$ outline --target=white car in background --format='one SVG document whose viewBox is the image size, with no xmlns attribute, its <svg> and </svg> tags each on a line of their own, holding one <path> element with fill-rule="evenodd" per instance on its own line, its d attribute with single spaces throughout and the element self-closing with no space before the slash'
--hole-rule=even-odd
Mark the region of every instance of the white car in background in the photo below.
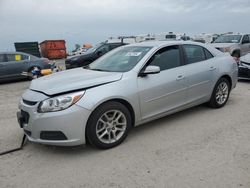
<svg viewBox="0 0 250 188">
<path fill-rule="evenodd" d="M 217 49 L 223 52 L 228 52 L 234 57 L 238 58 L 242 56 L 248 54 L 246 53 L 250 52 L 250 34 L 224 34 L 226 35 L 222 35 L 215 40 L 211 45 Z"/>
<path fill-rule="evenodd" d="M 239 67 L 238 74 L 238 79 L 241 80 L 250 80 L 250 53 L 249 53 L 246 55 L 241 57 L 239 63 L 238 62 Z"/>
</svg>

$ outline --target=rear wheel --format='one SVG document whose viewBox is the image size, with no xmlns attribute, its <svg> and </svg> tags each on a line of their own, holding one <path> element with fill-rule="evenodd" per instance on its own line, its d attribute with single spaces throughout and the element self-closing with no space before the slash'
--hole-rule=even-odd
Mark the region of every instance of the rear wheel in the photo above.
<svg viewBox="0 0 250 188">
<path fill-rule="evenodd" d="M 218 82 L 216 84 L 214 89 L 210 100 L 209 105 L 214 108 L 218 108 L 222 107 L 227 103 L 230 93 L 230 85 L 229 81 L 225 78 L 220 78 Z"/>
<path fill-rule="evenodd" d="M 113 102 L 108 102 L 102 105 L 96 109 L 90 117 L 89 122 L 88 120 L 87 126 L 86 135 L 89 142 L 93 145 L 98 148 L 104 149 L 108 149 L 116 146 L 120 144 L 126 137 L 130 129 L 132 124 L 131 120 L 131 116 L 129 111 L 125 106 L 120 103 L 111 101 Z"/>
</svg>

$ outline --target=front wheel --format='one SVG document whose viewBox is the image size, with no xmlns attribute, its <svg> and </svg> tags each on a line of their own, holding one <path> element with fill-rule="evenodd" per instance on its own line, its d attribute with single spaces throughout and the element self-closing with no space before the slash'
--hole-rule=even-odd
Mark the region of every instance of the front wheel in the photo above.
<svg viewBox="0 0 250 188">
<path fill-rule="evenodd" d="M 221 78 L 216 84 L 214 89 L 210 100 L 209 105 L 214 108 L 218 108 L 222 107 L 227 103 L 230 93 L 230 85 L 229 81 L 225 78 Z"/>
<path fill-rule="evenodd" d="M 103 149 L 108 149 L 116 146 L 120 144 L 126 137 L 130 129 L 132 124 L 131 120 L 131 116 L 129 111 L 125 106 L 120 103 L 111 101 L 113 102 L 108 102 L 102 105 L 96 109 L 90 117 L 90 118 L 87 124 L 86 134 L 87 138 L 90 143 L 98 148 Z"/>
</svg>

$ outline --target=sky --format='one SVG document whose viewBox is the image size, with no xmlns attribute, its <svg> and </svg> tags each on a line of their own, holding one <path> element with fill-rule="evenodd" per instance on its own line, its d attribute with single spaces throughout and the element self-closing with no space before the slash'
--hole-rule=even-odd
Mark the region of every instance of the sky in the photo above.
<svg viewBox="0 0 250 188">
<path fill-rule="evenodd" d="M 14 51 L 14 42 L 25 42 L 38 41 L 39 43 L 45 40 L 56 39 L 62 39 L 66 40 L 67 50 L 72 50 L 75 44 L 82 44 L 87 43 L 96 44 L 106 40 L 112 36 L 147 34 L 159 33 L 172 31 L 178 33 L 185 33 L 190 36 L 201 33 L 221 33 L 230 32 L 250 33 L 250 0 L 87 0 L 0 0 L 0 51 Z"/>
</svg>

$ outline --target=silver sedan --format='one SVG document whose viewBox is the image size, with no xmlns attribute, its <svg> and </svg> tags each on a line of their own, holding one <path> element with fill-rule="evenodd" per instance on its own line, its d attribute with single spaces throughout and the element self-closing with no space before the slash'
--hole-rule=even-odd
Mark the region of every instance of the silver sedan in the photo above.
<svg viewBox="0 0 250 188">
<path fill-rule="evenodd" d="M 117 48 L 105 55 L 86 67 L 56 73 L 52 75 L 33 80 L 29 88 L 23 95 L 19 105 L 20 110 L 17 114 L 19 123 L 30 141 L 44 144 L 70 146 L 84 144 L 88 142 L 97 147 L 105 149 L 113 147 L 121 143 L 126 137 L 131 128 L 152 120 L 207 102 L 212 108 L 219 108 L 225 105 L 229 97 L 230 91 L 236 86 L 238 70 L 237 63 L 229 54 L 225 54 L 213 48 L 200 43 L 177 41 L 158 41 L 133 44 Z"/>
</svg>

